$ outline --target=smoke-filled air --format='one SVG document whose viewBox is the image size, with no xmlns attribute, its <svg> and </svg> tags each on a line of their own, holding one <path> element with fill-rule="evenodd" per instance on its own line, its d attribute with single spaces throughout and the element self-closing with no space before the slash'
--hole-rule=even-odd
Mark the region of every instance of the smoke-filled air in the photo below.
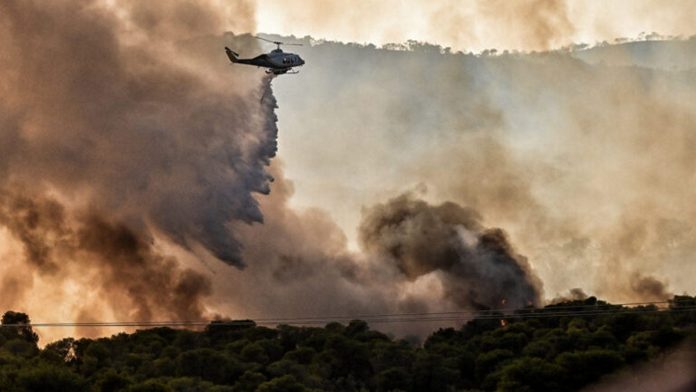
<svg viewBox="0 0 696 392">
<path fill-rule="evenodd" d="M 448 7 L 419 6 L 427 23 L 417 23 L 403 6 L 395 6 L 389 23 L 370 23 L 386 5 L 328 5 L 323 2 L 184 1 L 146 2 L 123 0 L 0 1 L 0 308 L 28 312 L 35 321 L 182 321 L 239 318 L 317 317 L 516 308 L 596 295 L 616 302 L 659 301 L 693 290 L 696 212 L 696 128 L 696 40 L 681 19 L 665 34 L 634 31 L 654 7 L 668 17 L 676 12 L 645 0 L 624 30 L 599 24 L 590 29 L 584 24 L 597 6 L 563 1 L 479 2 L 451 14 Z M 226 45 L 248 58 L 274 48 L 253 37 L 257 34 L 304 45 L 290 48 L 308 62 L 297 75 L 269 75 L 255 68 L 230 63 L 223 49 Z M 97 336 L 119 329 L 79 328 L 75 330 L 40 330 L 42 336 Z M 386 325 L 384 329 L 397 334 L 426 335 L 441 324 Z M 608 14 L 621 14 L 621 6 L 612 5 Z M 645 29 L 668 26 L 663 20 Z"/>
<path fill-rule="evenodd" d="M 369 206 L 393 194 L 412 191 L 432 204 L 453 202 L 477 212 L 485 226 L 502 228 L 517 254 L 525 255 L 535 274 L 543 281 L 544 297 L 550 299 L 577 287 L 616 301 L 660 300 L 692 289 L 694 239 L 692 229 L 696 216 L 693 206 L 693 128 L 696 110 L 693 83 L 696 42 L 693 38 L 636 42 L 533 54 L 503 53 L 481 55 L 454 53 L 436 46 L 413 42 L 384 49 L 326 42 L 317 44 L 304 52 L 315 60 L 311 70 L 276 91 L 280 102 L 289 102 L 278 110 L 287 136 L 281 139 L 281 156 L 287 163 L 287 175 L 297 179 L 295 205 L 317 205 L 328 210 L 346 232 L 354 248 L 369 251 L 375 248 L 364 243 L 364 224 L 372 222 Z M 322 112 L 329 114 L 308 122 L 314 99 L 323 102 Z M 316 86 L 311 93 L 299 95 L 293 90 L 305 82 Z"/>
</svg>

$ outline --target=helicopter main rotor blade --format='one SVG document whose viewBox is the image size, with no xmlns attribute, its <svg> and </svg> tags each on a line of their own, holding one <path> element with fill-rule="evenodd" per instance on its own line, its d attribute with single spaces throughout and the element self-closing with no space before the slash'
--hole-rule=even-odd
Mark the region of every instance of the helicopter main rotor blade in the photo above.
<svg viewBox="0 0 696 392">
<path fill-rule="evenodd" d="M 264 38 L 263 37 L 255 36 L 255 38 L 271 43 L 278 45 L 286 45 L 299 46 L 303 46 L 302 44 L 296 43 L 286 43 L 279 41 L 275 41 Z"/>
<path fill-rule="evenodd" d="M 264 41 L 269 42 L 273 44 L 277 43 L 278 42 L 272 41 L 269 39 L 267 39 L 262 37 L 254 36 L 254 38 L 259 39 L 262 41 Z"/>
<path fill-rule="evenodd" d="M 274 41 L 261 37 L 257 36 L 255 36 L 255 38 L 271 43 L 278 44 L 282 44 L 282 42 Z"/>
</svg>

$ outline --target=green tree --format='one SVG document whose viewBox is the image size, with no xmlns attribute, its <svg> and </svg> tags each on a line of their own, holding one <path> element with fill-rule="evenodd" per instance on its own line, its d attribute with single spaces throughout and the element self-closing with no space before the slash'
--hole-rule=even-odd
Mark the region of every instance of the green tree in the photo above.
<svg viewBox="0 0 696 392">
<path fill-rule="evenodd" d="M 1 322 L 3 326 L 2 331 L 6 338 L 10 339 L 14 337 L 17 337 L 27 342 L 34 344 L 38 343 L 38 335 L 32 330 L 30 319 L 28 315 L 24 313 L 11 311 L 7 311 L 2 317 Z"/>
<path fill-rule="evenodd" d="M 115 392 L 122 391 L 132 384 L 132 380 L 128 377 L 118 373 L 115 369 L 110 369 L 97 375 L 92 379 L 92 383 L 97 391 L 102 392 Z"/>
<path fill-rule="evenodd" d="M 24 391 L 31 392 L 56 392 L 73 391 L 78 392 L 87 390 L 87 384 L 85 379 L 71 371 L 66 367 L 62 367 L 43 364 L 24 367 L 18 374 L 17 379 L 17 383 Z"/>
<path fill-rule="evenodd" d="M 522 392 L 545 391 L 550 392 L 568 390 L 562 386 L 565 375 L 564 370 L 556 364 L 547 362 L 539 358 L 530 358 L 526 357 L 514 361 L 503 367 L 500 371 L 501 376 L 497 386 L 497 391 L 517 391 Z"/>
<path fill-rule="evenodd" d="M 377 390 L 383 392 L 399 390 L 404 391 L 410 390 L 413 382 L 412 375 L 403 368 L 391 368 L 380 372 L 377 376 Z"/>
<path fill-rule="evenodd" d="M 75 352 L 74 347 L 75 339 L 71 338 L 65 338 L 49 344 L 44 348 L 44 351 L 54 352 L 56 356 L 60 358 L 65 362 L 71 361 L 75 359 Z"/>
<path fill-rule="evenodd" d="M 177 375 L 197 377 L 216 383 L 225 383 L 227 381 L 227 360 L 224 355 L 210 348 L 206 348 L 187 351 L 180 354 L 177 360 Z"/>
<path fill-rule="evenodd" d="M 579 352 L 568 352 L 560 354 L 556 359 L 556 363 L 566 371 L 567 377 L 566 386 L 573 388 L 578 388 L 583 386 L 600 378 L 602 375 L 607 374 L 621 367 L 624 363 L 623 357 L 619 354 L 610 350 L 600 349 L 591 349 L 591 350 Z"/>
<path fill-rule="evenodd" d="M 256 391 L 257 392 L 304 392 L 308 390 L 301 384 L 291 375 L 286 375 L 260 384 Z"/>
<path fill-rule="evenodd" d="M 512 351 L 508 350 L 497 349 L 487 352 L 485 352 L 479 355 L 476 360 L 476 376 L 479 381 L 485 379 L 488 374 L 494 371 L 504 363 L 515 357 L 515 355 Z"/>
<path fill-rule="evenodd" d="M 246 371 L 237 381 L 234 385 L 234 392 L 255 392 L 259 385 L 266 381 L 266 378 L 261 373 L 253 371 Z"/>
<path fill-rule="evenodd" d="M 132 386 L 127 389 L 128 392 L 170 392 L 172 391 L 170 387 L 164 383 L 158 380 L 148 380 L 141 383 Z"/>
</svg>

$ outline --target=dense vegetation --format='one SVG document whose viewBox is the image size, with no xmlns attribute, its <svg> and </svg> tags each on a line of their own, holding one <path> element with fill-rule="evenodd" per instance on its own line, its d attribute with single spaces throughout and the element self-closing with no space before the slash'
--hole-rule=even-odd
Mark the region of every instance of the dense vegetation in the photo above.
<svg viewBox="0 0 696 392">
<path fill-rule="evenodd" d="M 594 298 L 515 312 L 523 317 L 484 315 L 467 323 L 460 329 L 441 329 L 431 335 L 421 347 L 370 329 L 364 321 L 353 321 L 346 325 L 331 323 L 322 328 L 299 327 L 282 325 L 274 329 L 258 326 L 252 322 L 238 323 L 215 322 L 202 331 L 156 328 L 99 339 L 63 339 L 40 349 L 26 314 L 5 312 L 0 330 L 0 390 L 5 391 L 321 391 L 448 391 L 475 390 L 532 391 L 575 390 L 625 366 L 657 356 L 686 337 L 696 323 L 696 297 L 678 296 L 671 302 L 668 310 L 657 312 L 655 307 L 626 308 L 605 303 Z"/>
</svg>

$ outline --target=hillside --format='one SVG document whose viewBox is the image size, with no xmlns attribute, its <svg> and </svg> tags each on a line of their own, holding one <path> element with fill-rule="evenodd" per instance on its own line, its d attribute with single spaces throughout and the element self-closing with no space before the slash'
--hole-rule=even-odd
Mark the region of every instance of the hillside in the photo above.
<svg viewBox="0 0 696 392">
<path fill-rule="evenodd" d="M 593 65 L 599 64 L 610 66 L 628 67 L 633 66 L 665 70 L 687 70 L 696 68 L 696 37 L 686 40 L 640 41 L 611 45 L 603 45 L 573 52 L 572 56 Z"/>
</svg>

